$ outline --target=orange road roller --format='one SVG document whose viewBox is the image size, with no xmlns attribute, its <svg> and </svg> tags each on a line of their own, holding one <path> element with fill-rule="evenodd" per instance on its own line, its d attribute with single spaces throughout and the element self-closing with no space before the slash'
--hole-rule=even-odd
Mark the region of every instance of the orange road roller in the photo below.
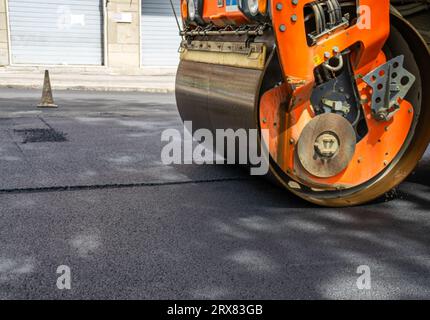
<svg viewBox="0 0 430 320">
<path fill-rule="evenodd" d="M 378 198 L 397 186 L 411 173 L 425 152 L 430 139 L 430 52 L 421 34 L 386 0 L 181 0 L 182 22 L 180 56 L 176 82 L 176 99 L 182 121 L 192 121 L 194 129 L 204 128 L 214 132 L 218 129 L 255 129 L 260 132 L 259 141 L 267 149 L 270 156 L 269 177 L 299 197 L 318 205 L 334 207 L 359 205 Z"/>
</svg>

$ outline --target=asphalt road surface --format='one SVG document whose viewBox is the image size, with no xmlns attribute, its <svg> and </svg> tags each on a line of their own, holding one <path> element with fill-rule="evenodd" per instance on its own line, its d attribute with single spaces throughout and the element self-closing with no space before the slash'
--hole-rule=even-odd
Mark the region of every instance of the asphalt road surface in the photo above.
<svg viewBox="0 0 430 320">
<path fill-rule="evenodd" d="M 167 128 L 182 128 L 172 95 L 130 93 L 56 92 L 55 97 L 61 108 L 50 110 L 36 110 L 40 91 L 0 89 L 0 299 L 311 299 L 399 299 L 430 298 L 430 155 L 429 151 L 414 174 L 393 193 L 366 206 L 343 209 L 325 209 L 311 205 L 259 178 L 250 178 L 244 169 L 231 166 L 163 165 L 160 160 L 162 131 Z M 71 271 L 71 290 L 59 290 L 56 285 L 59 265 L 67 265 Z M 371 290 L 360 290 L 357 286 L 357 267 L 369 266 L 371 273 Z"/>
</svg>

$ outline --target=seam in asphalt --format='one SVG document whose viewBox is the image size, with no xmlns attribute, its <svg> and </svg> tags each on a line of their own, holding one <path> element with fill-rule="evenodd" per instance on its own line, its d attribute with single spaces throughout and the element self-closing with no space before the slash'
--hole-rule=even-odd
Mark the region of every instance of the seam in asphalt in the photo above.
<svg viewBox="0 0 430 320">
<path fill-rule="evenodd" d="M 22 156 L 25 162 L 31 167 L 33 167 L 32 166 L 31 162 L 27 159 L 27 157 L 22 149 L 19 144 L 15 141 L 13 136 L 11 132 L 11 129 L 7 129 L 5 130 L 10 139 L 10 140 L 13 144 L 18 150 L 19 152 Z"/>
<path fill-rule="evenodd" d="M 39 115 L 36 117 L 40 119 L 39 120 L 45 124 L 48 128 L 54 131 L 56 130 L 43 118 L 41 118 L 43 117 Z"/>
<path fill-rule="evenodd" d="M 248 177 L 233 177 L 231 178 L 210 179 L 198 180 L 183 181 L 163 182 L 145 182 L 141 183 L 119 184 L 86 185 L 62 186 L 45 187 L 25 188 L 0 189 L 0 195 L 5 194 L 17 194 L 40 193 L 65 192 L 76 191 L 89 191 L 98 190 L 117 189 L 134 188 L 147 187 L 170 186 L 180 185 L 195 184 L 214 183 L 236 181 L 246 181 L 252 179 Z"/>
</svg>

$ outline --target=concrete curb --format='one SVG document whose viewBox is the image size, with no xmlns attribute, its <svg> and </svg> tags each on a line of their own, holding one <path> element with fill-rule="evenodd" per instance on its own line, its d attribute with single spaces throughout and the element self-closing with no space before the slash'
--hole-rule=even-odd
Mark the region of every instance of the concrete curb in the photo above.
<svg viewBox="0 0 430 320">
<path fill-rule="evenodd" d="M 74 90 L 97 91 L 113 91 L 159 93 L 169 93 L 174 92 L 175 84 L 176 70 L 171 68 L 164 68 L 140 69 L 136 71 L 128 71 L 113 69 L 105 69 L 98 67 L 87 68 L 81 67 L 52 67 L 48 68 L 40 67 L 14 67 L 0 68 L 0 87 L 6 88 L 29 89 L 42 89 L 45 69 L 49 69 L 51 81 L 53 90 Z"/>
<path fill-rule="evenodd" d="M 172 93 L 175 91 L 174 87 L 170 88 L 150 87 L 126 87 L 104 86 L 90 86 L 70 85 L 66 85 L 56 84 L 53 88 L 53 90 L 84 91 L 90 91 L 113 92 L 132 92 L 155 93 Z M 23 89 L 38 89 L 42 90 L 43 85 L 30 85 L 9 83 L 7 84 L 0 84 L 0 88 Z"/>
</svg>

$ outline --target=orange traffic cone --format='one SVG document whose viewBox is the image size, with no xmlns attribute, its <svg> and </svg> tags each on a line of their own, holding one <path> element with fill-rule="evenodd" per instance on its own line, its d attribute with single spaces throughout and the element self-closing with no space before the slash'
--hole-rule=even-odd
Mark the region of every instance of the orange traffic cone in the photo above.
<svg viewBox="0 0 430 320">
<path fill-rule="evenodd" d="M 44 83 L 43 87 L 42 98 L 40 104 L 37 106 L 40 108 L 56 108 L 58 107 L 54 102 L 51 85 L 50 81 L 49 72 L 48 70 L 45 70 Z"/>
</svg>

